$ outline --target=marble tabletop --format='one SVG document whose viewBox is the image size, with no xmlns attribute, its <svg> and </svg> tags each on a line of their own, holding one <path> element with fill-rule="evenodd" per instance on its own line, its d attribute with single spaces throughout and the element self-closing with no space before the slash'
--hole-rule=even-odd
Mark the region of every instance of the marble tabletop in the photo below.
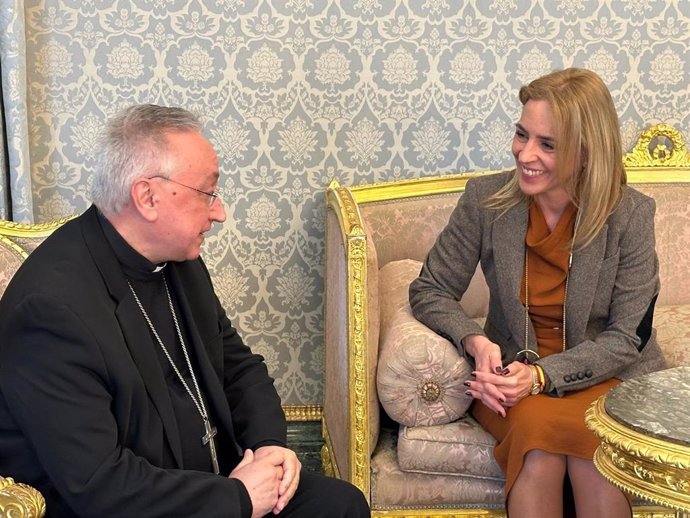
<svg viewBox="0 0 690 518">
<path fill-rule="evenodd" d="M 690 366 L 683 366 L 652 373 L 625 381 L 612 389 L 606 396 L 605 407 L 607 414 L 621 424 L 647 435 L 658 437 L 659 439 L 686 446 L 690 445 Z"/>
</svg>

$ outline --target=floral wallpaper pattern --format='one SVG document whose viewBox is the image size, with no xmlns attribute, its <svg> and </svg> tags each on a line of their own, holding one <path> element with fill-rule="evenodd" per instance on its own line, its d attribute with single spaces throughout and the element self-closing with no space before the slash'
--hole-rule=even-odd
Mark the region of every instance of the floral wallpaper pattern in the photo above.
<svg viewBox="0 0 690 518">
<path fill-rule="evenodd" d="M 323 323 L 324 189 L 332 179 L 351 184 L 510 166 L 509 144 L 520 109 L 517 88 L 549 70 L 575 65 L 596 70 L 610 87 L 618 109 L 626 148 L 631 147 L 642 127 L 663 120 L 690 136 L 690 2 L 683 0 L 33 0 L 0 0 L 12 7 L 0 19 L 10 27 L 23 17 L 25 35 L 26 113 L 29 157 L 20 161 L 10 173 L 24 186 L 13 196 L 16 215 L 39 222 L 87 209 L 96 135 L 108 116 L 128 104 L 144 102 L 183 106 L 198 113 L 218 153 L 222 170 L 221 187 L 229 218 L 206 241 L 204 255 L 232 319 L 250 345 L 265 356 L 285 404 L 319 403 L 322 399 Z M 3 87 L 6 91 L 7 63 L 3 61 Z"/>
</svg>

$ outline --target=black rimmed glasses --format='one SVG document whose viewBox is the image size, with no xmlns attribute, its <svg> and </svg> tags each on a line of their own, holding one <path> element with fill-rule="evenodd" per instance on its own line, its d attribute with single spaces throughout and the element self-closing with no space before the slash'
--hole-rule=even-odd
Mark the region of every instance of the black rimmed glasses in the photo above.
<svg viewBox="0 0 690 518">
<path fill-rule="evenodd" d="M 206 196 L 209 198 L 208 205 L 209 207 L 213 206 L 216 199 L 220 196 L 220 191 L 216 190 L 209 192 L 190 186 L 161 175 L 157 175 L 149 178 L 160 178 L 183 187 L 190 189 Z"/>
</svg>

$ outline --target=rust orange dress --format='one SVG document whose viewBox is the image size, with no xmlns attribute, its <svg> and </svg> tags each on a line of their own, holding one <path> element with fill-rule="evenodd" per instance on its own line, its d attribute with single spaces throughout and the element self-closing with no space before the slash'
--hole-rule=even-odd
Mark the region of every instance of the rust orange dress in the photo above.
<svg viewBox="0 0 690 518">
<path fill-rule="evenodd" d="M 507 410 L 505 419 L 479 402 L 475 403 L 472 412 L 477 421 L 497 439 L 494 456 L 506 475 L 505 494 L 506 499 L 522 467 L 524 455 L 530 450 L 539 449 L 556 454 L 592 459 L 600 440 L 585 426 L 584 413 L 590 404 L 617 384 L 619 380 L 612 379 L 580 391 L 569 392 L 562 398 L 541 394 L 526 397 L 515 406 Z M 542 357 L 563 351 L 562 325 L 564 300 L 570 247 L 573 236 L 576 209 L 571 204 L 562 215 L 551 233 L 537 203 L 531 203 L 529 211 L 529 222 L 526 240 L 528 257 L 529 313 L 536 335 L 539 355 Z M 524 304 L 525 292 L 523 280 L 521 298 Z"/>
</svg>

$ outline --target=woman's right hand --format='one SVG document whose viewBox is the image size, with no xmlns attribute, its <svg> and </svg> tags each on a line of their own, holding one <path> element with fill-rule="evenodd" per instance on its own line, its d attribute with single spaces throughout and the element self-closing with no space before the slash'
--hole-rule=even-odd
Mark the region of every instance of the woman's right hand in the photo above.
<svg viewBox="0 0 690 518">
<path fill-rule="evenodd" d="M 498 389 L 493 381 L 498 381 L 503 372 L 500 347 L 482 335 L 468 335 L 463 340 L 465 351 L 475 359 L 475 367 L 477 372 L 487 374 L 481 376 L 482 380 L 475 377 L 465 383 L 471 396 L 481 401 L 489 408 L 505 418 L 506 411 L 504 405 L 506 399 L 502 392 Z"/>
</svg>

